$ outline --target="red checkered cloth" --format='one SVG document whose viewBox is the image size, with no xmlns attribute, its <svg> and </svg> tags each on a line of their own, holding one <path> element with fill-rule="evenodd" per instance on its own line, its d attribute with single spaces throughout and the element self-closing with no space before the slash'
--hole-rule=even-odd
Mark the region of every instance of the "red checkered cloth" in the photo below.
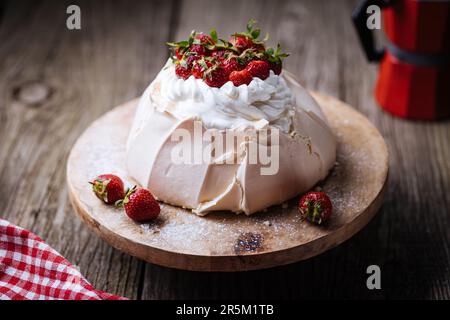
<svg viewBox="0 0 450 320">
<path fill-rule="evenodd" d="M 35 234 L 14 225 L 7 221 L 0 219 L 0 300 L 51 300 L 55 299 L 72 300 L 120 300 L 124 298 L 94 289 L 76 268 Z"/>
</svg>

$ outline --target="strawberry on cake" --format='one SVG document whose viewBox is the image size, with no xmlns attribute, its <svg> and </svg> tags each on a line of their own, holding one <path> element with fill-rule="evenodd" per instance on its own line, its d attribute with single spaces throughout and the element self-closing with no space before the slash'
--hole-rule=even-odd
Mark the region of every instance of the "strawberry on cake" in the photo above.
<svg viewBox="0 0 450 320">
<path fill-rule="evenodd" d="M 142 95 L 128 139 L 126 160 L 129 174 L 143 186 L 148 187 L 157 199 L 166 203 L 191 209 L 199 215 L 204 215 L 211 211 L 222 210 L 251 214 L 273 205 L 279 204 L 311 189 L 316 183 L 325 178 L 335 162 L 336 152 L 336 141 L 319 106 L 307 91 L 295 81 L 292 75 L 282 70 L 282 62 L 287 55 L 281 52 L 280 47 L 270 48 L 266 46 L 266 39 L 260 40 L 260 30 L 254 27 L 254 21 L 250 21 L 245 32 L 233 34 L 229 40 L 220 39 L 214 29 L 207 35 L 193 31 L 187 40 L 168 44 L 172 49 L 172 56 Z"/>
</svg>

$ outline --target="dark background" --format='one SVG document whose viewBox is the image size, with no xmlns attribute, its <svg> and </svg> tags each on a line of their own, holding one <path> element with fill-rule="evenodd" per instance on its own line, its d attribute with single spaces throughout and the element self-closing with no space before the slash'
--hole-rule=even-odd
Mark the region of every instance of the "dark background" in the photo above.
<svg viewBox="0 0 450 320">
<path fill-rule="evenodd" d="M 35 232 L 75 264 L 96 288 L 132 298 L 144 299 L 249 298 L 393 298 L 450 299 L 449 209 L 450 205 L 450 126 L 448 121 L 435 123 L 412 122 L 394 118 L 378 109 L 372 94 L 378 66 L 366 63 L 349 17 L 356 1 L 230 1 L 183 1 L 0 1 L 0 217 Z M 226 274 L 190 272 L 170 269 L 142 262 L 114 249 L 94 235 L 75 215 L 69 203 L 65 181 L 65 168 L 67 156 L 75 140 L 92 121 L 113 107 L 141 94 L 169 55 L 164 42 L 184 38 L 193 29 L 208 31 L 212 26 L 225 35 L 243 29 L 249 17 L 257 19 L 264 32 L 268 31 L 291 55 L 286 61 L 286 68 L 295 74 L 307 88 L 322 91 L 349 103 L 368 117 L 385 137 L 390 153 L 390 173 L 388 190 L 383 207 L 371 223 L 349 241 L 317 257 L 295 264 L 262 271 Z M 82 14 L 82 30 L 70 31 L 65 27 L 68 4 L 79 4 Z M 372 264 L 380 265 L 382 274 L 382 290 L 366 289 L 366 267 Z"/>
</svg>

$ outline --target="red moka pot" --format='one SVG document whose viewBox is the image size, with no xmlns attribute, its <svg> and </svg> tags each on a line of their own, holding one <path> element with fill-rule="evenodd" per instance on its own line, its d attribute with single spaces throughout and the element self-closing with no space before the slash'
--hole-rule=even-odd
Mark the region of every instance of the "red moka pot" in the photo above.
<svg viewBox="0 0 450 320">
<path fill-rule="evenodd" d="M 364 0 L 359 3 L 352 16 L 354 22 L 367 57 L 369 61 L 380 61 L 380 68 L 375 91 L 375 98 L 382 108 L 394 115 L 404 118 L 422 120 L 435 120 L 450 117 L 450 0 Z M 366 24 L 368 16 L 367 8 L 372 5 L 376 5 L 383 9 L 384 30 L 388 40 L 385 48 L 381 50 L 375 48 L 372 35 Z"/>
</svg>

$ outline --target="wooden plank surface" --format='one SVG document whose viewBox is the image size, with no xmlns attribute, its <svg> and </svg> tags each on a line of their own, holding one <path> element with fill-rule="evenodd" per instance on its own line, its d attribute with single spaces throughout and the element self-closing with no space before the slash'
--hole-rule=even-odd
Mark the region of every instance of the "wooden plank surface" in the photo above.
<svg viewBox="0 0 450 320">
<path fill-rule="evenodd" d="M 394 118 L 381 111 L 373 100 L 372 93 L 378 66 L 368 64 L 361 51 L 349 17 L 355 1 L 209 1 L 205 0 L 141 1 L 98 1 L 75 1 L 82 10 L 82 31 L 69 31 L 65 27 L 67 1 L 0 1 L 0 216 L 35 232 L 80 268 L 82 273 L 99 289 L 133 298 L 151 299 L 208 298 L 405 298 L 450 299 L 450 123 L 446 121 L 435 123 L 410 122 Z M 274 40 L 279 40 L 291 55 L 287 60 L 287 68 L 297 75 L 306 87 L 333 95 L 352 105 L 369 117 L 385 137 L 390 150 L 390 179 L 385 203 L 377 217 L 362 231 L 349 241 L 322 255 L 293 265 L 260 271 L 227 274 L 190 272 L 169 269 L 145 263 L 114 250 L 88 230 L 76 216 L 69 204 L 65 182 L 65 166 L 68 152 L 78 135 L 96 118 L 111 108 L 140 94 L 161 66 L 168 55 L 163 42 L 184 37 L 194 28 L 207 31 L 215 26 L 220 33 L 228 34 L 243 26 L 249 17 L 255 17 Z M 366 287 L 366 267 L 372 264 L 380 265 L 382 273 L 382 290 L 369 291 Z"/>
</svg>

